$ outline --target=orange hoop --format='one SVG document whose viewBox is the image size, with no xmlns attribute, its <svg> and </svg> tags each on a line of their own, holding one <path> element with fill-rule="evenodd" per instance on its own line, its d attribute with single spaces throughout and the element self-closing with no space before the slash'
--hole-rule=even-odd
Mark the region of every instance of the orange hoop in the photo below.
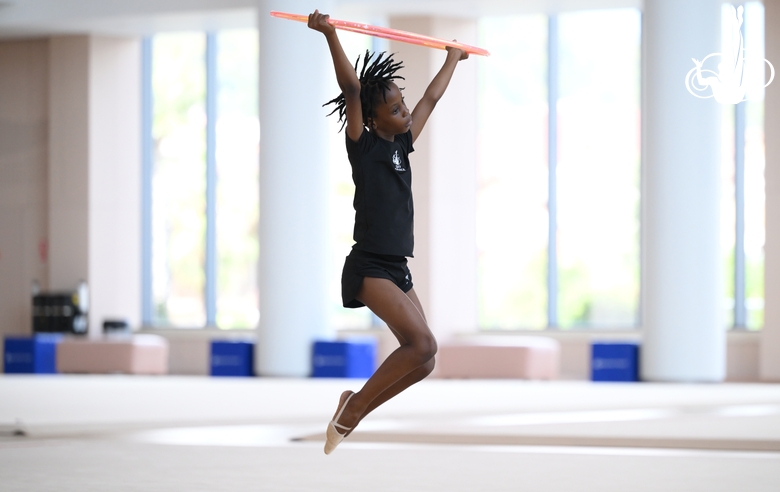
<svg viewBox="0 0 780 492">
<path fill-rule="evenodd" d="M 487 50 L 466 44 L 450 41 L 400 30 L 342 20 L 328 19 L 328 22 L 336 28 L 343 30 L 421 46 L 440 49 L 445 49 L 451 47 L 459 49 L 467 53 L 484 56 L 489 56 L 490 54 Z M 301 22 L 308 22 L 308 16 L 275 11 L 271 11 L 269 15 L 279 18 Z"/>
</svg>

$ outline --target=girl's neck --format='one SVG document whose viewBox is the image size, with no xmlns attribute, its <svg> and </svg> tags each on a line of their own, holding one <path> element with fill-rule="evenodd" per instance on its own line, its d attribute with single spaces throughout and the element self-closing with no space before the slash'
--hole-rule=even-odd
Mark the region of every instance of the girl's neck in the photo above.
<svg viewBox="0 0 780 492">
<path fill-rule="evenodd" d="M 370 133 L 371 132 L 378 137 L 385 140 L 390 142 L 394 142 L 394 135 L 395 134 L 382 132 L 381 130 L 374 128 L 370 129 Z"/>
</svg>

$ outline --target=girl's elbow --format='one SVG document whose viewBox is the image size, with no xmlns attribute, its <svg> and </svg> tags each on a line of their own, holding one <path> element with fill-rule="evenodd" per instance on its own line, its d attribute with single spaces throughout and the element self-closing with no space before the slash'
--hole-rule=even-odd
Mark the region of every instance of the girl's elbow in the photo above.
<svg viewBox="0 0 780 492">
<path fill-rule="evenodd" d="M 441 99 L 442 95 L 432 94 L 425 96 L 425 100 L 428 106 L 430 107 L 431 111 L 435 108 L 440 99 Z"/>
</svg>

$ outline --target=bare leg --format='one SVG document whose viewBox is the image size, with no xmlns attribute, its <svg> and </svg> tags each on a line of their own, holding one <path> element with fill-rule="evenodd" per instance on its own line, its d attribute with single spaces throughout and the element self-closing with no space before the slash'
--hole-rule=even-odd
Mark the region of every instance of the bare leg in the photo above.
<svg viewBox="0 0 780 492">
<path fill-rule="evenodd" d="M 387 279 L 365 277 L 360 293 L 357 298 L 390 326 L 401 344 L 380 366 L 359 392 L 352 397 L 338 422 L 347 427 L 354 427 L 364 415 L 413 384 L 429 374 L 433 367 L 432 359 L 437 349 L 436 342 L 428 327 L 416 296 L 411 290 L 411 295 L 404 294 L 397 286 Z"/>
<path fill-rule="evenodd" d="M 388 388 L 372 401 L 360 417 L 356 425 L 375 409 L 390 399 L 399 394 L 409 387 L 426 378 L 433 370 L 435 366 L 435 359 L 431 358 L 428 362 L 417 368 L 405 376 L 393 385 Z M 413 289 L 406 294 L 415 305 L 422 316 L 426 319 L 424 312 L 419 299 Z M 405 345 L 406 341 L 393 327 L 388 325 L 388 327 L 397 339 L 400 345 Z M 342 401 L 349 392 L 345 392 Z M 346 433 L 349 435 L 351 431 Z"/>
<path fill-rule="evenodd" d="M 424 379 L 433 371 L 435 358 L 431 358 L 427 363 L 419 367 L 408 374 L 396 383 L 383 392 L 376 398 L 372 401 L 360 417 L 358 421 L 346 435 L 350 435 L 353 429 L 370 413 L 375 409 L 390 399 L 399 394 L 411 386 Z M 345 392 L 341 402 L 349 393 Z"/>
</svg>

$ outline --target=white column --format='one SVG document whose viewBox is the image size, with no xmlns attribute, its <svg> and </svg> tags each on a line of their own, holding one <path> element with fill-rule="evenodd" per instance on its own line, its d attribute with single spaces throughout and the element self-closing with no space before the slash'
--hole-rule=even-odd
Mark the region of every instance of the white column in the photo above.
<svg viewBox="0 0 780 492">
<path fill-rule="evenodd" d="M 719 245 L 719 117 L 720 107 L 714 99 L 698 99 L 687 92 L 684 82 L 685 75 L 693 66 L 692 58 L 701 59 L 712 52 L 719 52 L 720 0 L 693 0 L 686 2 L 671 0 L 646 0 L 643 18 L 644 45 L 643 138 L 643 291 L 644 343 L 642 349 L 642 379 L 656 381 L 722 381 L 725 375 L 725 329 L 721 319 L 722 303 L 722 272 Z"/>
<path fill-rule="evenodd" d="M 90 335 L 101 333 L 103 318 L 121 316 L 137 327 L 140 318 L 140 45 L 138 40 L 82 36 L 53 37 L 50 42 L 49 95 L 50 104 L 49 145 L 49 227 L 50 267 L 49 288 L 53 290 L 74 290 L 80 280 L 86 280 L 90 288 Z"/>
<path fill-rule="evenodd" d="M 256 367 L 258 374 L 272 376 L 307 376 L 310 372 L 310 355 L 312 340 L 329 335 L 327 303 L 328 195 L 328 147 L 326 114 L 322 106 L 328 99 L 328 80 L 335 77 L 331 60 L 324 37 L 301 23 L 269 17 L 269 11 L 275 10 L 307 14 L 318 8 L 323 12 L 329 13 L 329 2 L 302 0 L 265 0 L 259 2 L 260 72 L 260 119 L 261 129 L 260 172 L 260 250 L 259 269 L 260 315 Z"/>
<path fill-rule="evenodd" d="M 458 64 L 448 88 L 415 144 L 415 151 L 411 156 L 415 210 L 415 258 L 410 261 L 416 291 L 421 300 L 434 335 L 442 342 L 456 333 L 477 331 L 476 175 L 477 147 L 477 55 Z M 422 96 L 428 84 L 441 67 L 446 57 L 445 51 L 391 42 L 390 50 L 406 67 L 400 72 L 406 79 L 400 82 L 408 105 L 412 109 Z M 470 44 L 477 44 L 477 23 L 471 20 L 424 17 L 393 17 L 391 27 L 441 38 L 454 39 Z"/>
<path fill-rule="evenodd" d="M 90 46 L 89 159 L 89 255 L 90 319 L 91 334 L 101 330 L 105 318 L 125 318 L 133 328 L 140 326 L 141 316 L 141 61 L 140 39 L 92 37 Z"/>
<path fill-rule="evenodd" d="M 765 91 L 765 133 L 766 155 L 765 181 L 766 191 L 766 219 L 765 260 L 764 327 L 761 334 L 760 376 L 762 380 L 773 381 L 780 381 L 780 82 L 776 79 Z M 765 0 L 765 57 L 774 65 L 776 70 L 780 70 L 780 0 Z"/>
</svg>

